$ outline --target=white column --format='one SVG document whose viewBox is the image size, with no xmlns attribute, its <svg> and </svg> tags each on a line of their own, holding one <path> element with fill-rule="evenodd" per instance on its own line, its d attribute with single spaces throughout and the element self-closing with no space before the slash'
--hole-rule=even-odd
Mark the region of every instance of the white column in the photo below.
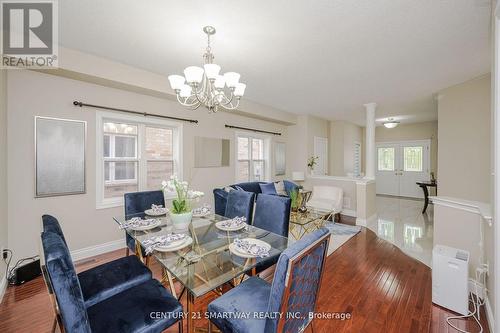
<svg viewBox="0 0 500 333">
<path fill-rule="evenodd" d="M 366 109 L 366 145 L 365 143 L 366 151 L 366 156 L 365 154 L 366 162 L 366 170 L 365 174 L 366 178 L 375 179 L 375 112 L 377 104 L 375 103 L 369 103 L 364 105 Z"/>
</svg>

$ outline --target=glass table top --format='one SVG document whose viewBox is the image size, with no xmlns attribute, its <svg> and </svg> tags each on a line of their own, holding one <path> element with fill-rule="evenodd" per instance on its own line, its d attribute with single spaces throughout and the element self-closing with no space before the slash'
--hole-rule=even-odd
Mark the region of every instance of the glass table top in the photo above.
<svg viewBox="0 0 500 333">
<path fill-rule="evenodd" d="M 244 229 L 230 232 L 219 230 L 214 223 L 228 219 L 218 215 L 210 215 L 205 217 L 193 217 L 190 227 L 186 230 L 176 230 L 173 226 L 169 217 L 146 217 L 158 219 L 162 222 L 158 227 L 145 231 L 137 231 L 125 229 L 127 233 L 142 245 L 144 241 L 154 236 L 166 235 L 172 233 L 184 233 L 193 239 L 192 244 L 174 252 L 165 252 L 155 251 L 151 254 L 160 263 L 196 297 L 200 296 L 220 286 L 249 271 L 259 263 L 277 259 L 283 250 L 287 248 L 288 244 L 287 238 L 253 226 L 248 226 Z M 247 259 L 235 255 L 229 251 L 229 245 L 237 238 L 256 238 L 268 243 L 271 247 L 268 257 Z M 136 216 L 145 219 L 145 213 L 113 218 L 120 225 Z"/>
<path fill-rule="evenodd" d="M 306 212 L 291 212 L 290 219 L 290 223 L 301 225 L 305 225 L 321 219 L 325 219 L 331 215 L 334 214 L 334 210 L 325 210 L 308 207 Z"/>
</svg>

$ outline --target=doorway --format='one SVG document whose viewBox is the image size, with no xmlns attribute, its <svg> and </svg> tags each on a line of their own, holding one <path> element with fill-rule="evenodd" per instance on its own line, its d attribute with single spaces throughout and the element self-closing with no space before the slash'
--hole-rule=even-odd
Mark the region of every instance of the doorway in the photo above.
<svg viewBox="0 0 500 333">
<path fill-rule="evenodd" d="M 328 168 L 328 139 L 323 137 L 318 137 L 314 136 L 314 156 L 318 157 L 317 164 L 314 170 L 314 175 L 326 175 Z"/>
<path fill-rule="evenodd" d="M 381 194 L 405 197 L 419 198 L 423 198 L 423 193 L 416 182 L 430 180 L 430 140 L 419 140 L 417 141 L 381 142 L 377 143 L 376 155 L 376 165 L 377 169 L 376 176 L 376 188 L 377 194 Z"/>
</svg>

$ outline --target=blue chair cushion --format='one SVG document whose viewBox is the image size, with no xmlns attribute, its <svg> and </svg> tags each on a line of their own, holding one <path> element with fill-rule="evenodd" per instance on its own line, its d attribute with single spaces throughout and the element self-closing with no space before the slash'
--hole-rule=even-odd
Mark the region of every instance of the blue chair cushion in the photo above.
<svg viewBox="0 0 500 333">
<path fill-rule="evenodd" d="M 261 191 L 262 194 L 274 195 L 278 195 L 274 183 L 266 183 L 264 184 L 259 184 Z"/>
<path fill-rule="evenodd" d="M 161 332 L 176 322 L 181 318 L 182 306 L 157 280 L 149 280 L 149 281 L 136 286 L 94 305 L 87 309 L 87 311 L 93 333 L 110 332 L 120 332 L 124 333 L 131 332 Z M 158 318 L 157 314 L 162 314 L 162 318 Z"/>
<path fill-rule="evenodd" d="M 265 313 L 267 311 L 271 289 L 271 285 L 265 281 L 257 277 L 251 277 L 233 289 L 216 299 L 208 305 L 208 310 L 211 321 L 224 333 L 232 332 L 245 333 L 251 333 L 264 332 L 266 320 L 253 317 L 254 312 L 260 312 Z M 236 318 L 229 316 L 226 318 L 222 318 L 224 314 L 232 314 L 245 313 L 250 311 L 250 318 Z"/>
<path fill-rule="evenodd" d="M 152 272 L 135 256 L 127 256 L 101 265 L 79 273 L 78 277 L 86 307 L 89 307 L 103 300 L 111 297 L 127 289 L 152 279 Z"/>
</svg>

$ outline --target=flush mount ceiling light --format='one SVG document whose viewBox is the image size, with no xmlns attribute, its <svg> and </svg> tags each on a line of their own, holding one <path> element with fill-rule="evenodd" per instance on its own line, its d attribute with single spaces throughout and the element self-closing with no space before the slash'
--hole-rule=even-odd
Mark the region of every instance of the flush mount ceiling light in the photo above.
<svg viewBox="0 0 500 333">
<path fill-rule="evenodd" d="M 394 121 L 394 119 L 393 118 L 389 118 L 388 121 L 383 123 L 383 124 L 386 128 L 391 129 L 396 127 L 401 123 L 398 121 Z"/>
<path fill-rule="evenodd" d="M 221 76 L 219 73 L 222 67 L 213 63 L 214 57 L 210 45 L 210 37 L 216 33 L 215 27 L 207 26 L 202 29 L 207 34 L 207 46 L 205 54 L 203 56 L 205 63 L 203 67 L 191 66 L 187 67 L 184 71 L 184 76 L 178 75 L 172 75 L 168 76 L 171 87 L 175 92 L 179 103 L 184 106 L 194 110 L 203 105 L 208 109 L 210 113 L 218 111 L 221 107 L 227 110 L 233 110 L 237 108 L 246 88 L 245 84 L 239 82 L 240 74 L 233 72 L 227 72 Z"/>
</svg>

